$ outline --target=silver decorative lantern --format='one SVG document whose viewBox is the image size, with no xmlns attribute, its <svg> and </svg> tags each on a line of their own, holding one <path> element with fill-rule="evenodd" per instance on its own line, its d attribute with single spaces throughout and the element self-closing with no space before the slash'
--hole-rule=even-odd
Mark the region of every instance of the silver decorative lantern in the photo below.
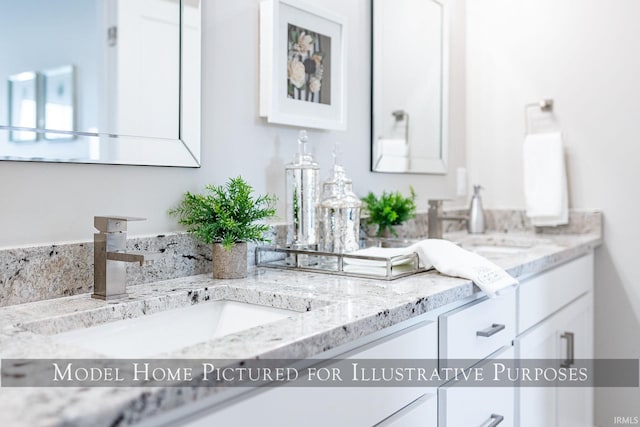
<svg viewBox="0 0 640 427">
<path fill-rule="evenodd" d="M 294 161 L 286 166 L 286 198 L 287 246 L 298 249 L 307 249 L 317 244 L 316 217 L 316 207 L 319 197 L 319 165 L 307 151 L 306 145 L 308 140 L 307 132 L 303 130 L 299 132 L 298 145 L 298 152 Z"/>
<path fill-rule="evenodd" d="M 351 252 L 359 249 L 360 213 L 362 203 L 352 190 L 352 181 L 347 177 L 343 167 L 335 164 L 333 170 L 332 177 L 323 183 L 322 197 L 318 207 L 319 228 L 318 233 L 318 250 L 326 252 L 341 253 Z"/>
</svg>

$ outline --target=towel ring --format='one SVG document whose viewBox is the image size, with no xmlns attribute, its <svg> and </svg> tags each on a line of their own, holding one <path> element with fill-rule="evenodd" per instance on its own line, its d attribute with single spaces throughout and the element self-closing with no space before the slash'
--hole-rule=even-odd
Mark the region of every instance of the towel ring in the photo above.
<svg viewBox="0 0 640 427">
<path fill-rule="evenodd" d="M 541 112 L 553 112 L 554 103 L 554 99 L 544 99 L 538 102 L 526 104 L 524 108 L 525 130 L 525 135 L 529 134 L 529 118 L 528 116 L 529 108 L 535 107 L 539 108 Z"/>
</svg>

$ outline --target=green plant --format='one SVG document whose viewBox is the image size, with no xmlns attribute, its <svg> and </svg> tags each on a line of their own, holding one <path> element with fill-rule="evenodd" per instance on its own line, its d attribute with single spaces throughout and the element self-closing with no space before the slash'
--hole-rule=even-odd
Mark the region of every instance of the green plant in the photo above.
<svg viewBox="0 0 640 427">
<path fill-rule="evenodd" d="M 257 242 L 267 241 L 263 234 L 270 228 L 267 224 L 255 222 L 274 216 L 276 197 L 272 195 L 268 195 L 253 197 L 253 189 L 242 177 L 230 178 L 224 186 L 206 185 L 207 194 L 195 194 L 186 192 L 180 204 L 174 209 L 169 210 L 169 214 L 178 218 L 178 222 L 186 227 L 186 231 L 194 235 L 205 244 L 221 243 L 226 250 L 230 250 L 236 242 L 250 241 Z"/>
<path fill-rule="evenodd" d="M 394 236 L 398 235 L 393 226 L 400 225 L 410 219 L 415 217 L 416 207 L 415 201 L 416 195 L 412 186 L 410 186 L 410 197 L 404 197 L 399 191 L 393 192 L 385 192 L 378 198 L 371 192 L 361 200 L 365 203 L 365 209 L 369 216 L 365 220 L 368 225 L 378 225 L 376 236 L 380 237 L 385 230 L 389 230 Z"/>
</svg>

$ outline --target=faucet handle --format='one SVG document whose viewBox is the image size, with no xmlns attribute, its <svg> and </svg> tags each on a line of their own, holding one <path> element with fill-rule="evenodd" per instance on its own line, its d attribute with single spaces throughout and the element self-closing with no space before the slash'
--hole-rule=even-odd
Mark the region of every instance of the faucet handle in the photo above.
<svg viewBox="0 0 640 427">
<path fill-rule="evenodd" d="M 116 232 L 125 232 L 127 229 L 127 221 L 142 221 L 147 219 L 139 217 L 115 216 L 94 216 L 94 227 L 101 232 L 107 233 Z"/>
<path fill-rule="evenodd" d="M 442 206 L 443 200 L 441 199 L 429 199 L 428 202 L 430 209 L 431 207 L 436 208 Z"/>
</svg>

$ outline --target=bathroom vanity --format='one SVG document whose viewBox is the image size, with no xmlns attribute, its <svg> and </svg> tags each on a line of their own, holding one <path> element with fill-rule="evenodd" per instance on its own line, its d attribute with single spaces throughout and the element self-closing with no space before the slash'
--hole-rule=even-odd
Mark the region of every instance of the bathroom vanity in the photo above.
<svg viewBox="0 0 640 427">
<path fill-rule="evenodd" d="M 109 352 L 120 345 L 116 341 L 104 350 L 93 348 L 84 337 L 74 344 L 59 338 L 75 331 L 91 334 L 92 329 L 163 314 L 172 309 L 185 310 L 223 300 L 289 310 L 290 314 L 227 332 L 203 342 L 188 343 L 174 349 L 158 348 L 153 357 L 216 359 L 303 359 L 320 358 L 331 367 L 331 359 L 421 359 L 438 360 L 464 359 L 471 368 L 495 359 L 530 358 L 578 359 L 592 357 L 593 250 L 601 243 L 600 231 L 566 235 L 495 233 L 477 237 L 461 233 L 445 236 L 494 261 L 522 282 L 518 290 L 490 300 L 468 280 L 443 276 L 431 271 L 388 282 L 328 275 L 257 268 L 246 280 L 218 281 L 202 275 L 129 287 L 129 299 L 114 305 L 81 295 L 0 308 L 0 358 L 64 358 L 117 357 Z M 464 426 L 481 424 L 507 426 L 592 424 L 592 388 L 566 388 L 461 387 L 452 380 L 438 387 L 292 387 L 230 388 L 198 387 L 0 388 L 0 424 L 40 426 L 71 425 L 113 426 L 141 423 L 145 425 L 347 425 Z M 168 326 L 159 340 L 169 343 L 174 339 Z M 187 335 L 187 327 L 176 331 L 176 335 Z"/>
</svg>

